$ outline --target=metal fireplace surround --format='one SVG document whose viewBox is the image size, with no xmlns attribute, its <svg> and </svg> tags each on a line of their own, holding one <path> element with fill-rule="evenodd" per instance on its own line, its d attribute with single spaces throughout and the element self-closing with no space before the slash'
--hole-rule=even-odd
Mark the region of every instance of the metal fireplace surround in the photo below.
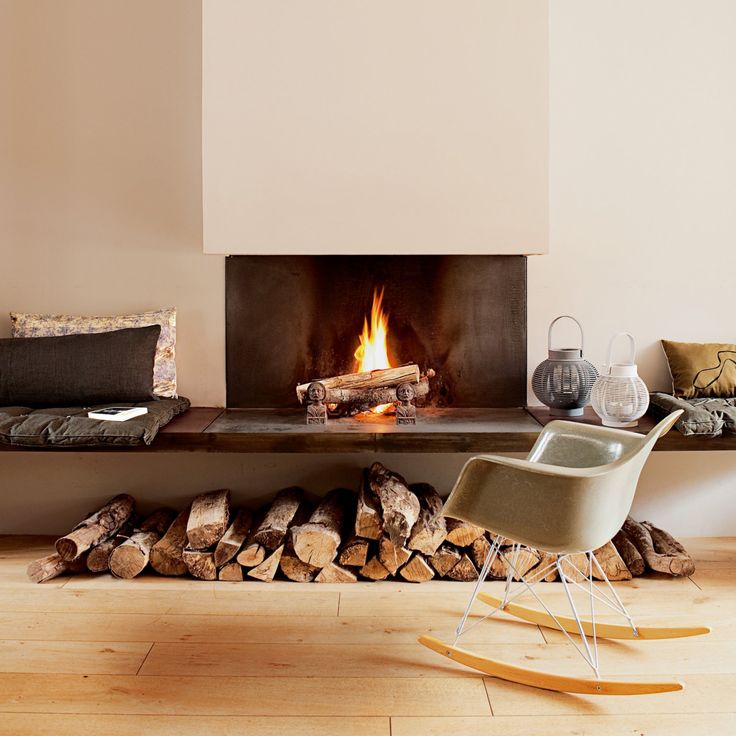
<svg viewBox="0 0 736 736">
<path fill-rule="evenodd" d="M 435 370 L 427 402 L 431 407 L 485 408 L 522 407 L 526 401 L 526 258 L 522 256 L 231 256 L 226 259 L 226 324 L 227 406 L 233 408 L 285 409 L 298 407 L 295 385 L 315 379 L 354 371 L 354 354 L 365 316 L 370 312 L 374 290 L 384 289 L 383 307 L 389 318 L 388 346 L 393 365 L 416 362 L 422 371 Z"/>
</svg>

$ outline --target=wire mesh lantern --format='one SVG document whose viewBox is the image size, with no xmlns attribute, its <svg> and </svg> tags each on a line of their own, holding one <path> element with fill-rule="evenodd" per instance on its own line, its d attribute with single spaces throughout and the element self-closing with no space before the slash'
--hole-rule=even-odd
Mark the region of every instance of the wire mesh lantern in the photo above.
<svg viewBox="0 0 736 736">
<path fill-rule="evenodd" d="M 583 357 L 583 328 L 576 319 L 568 315 L 561 315 L 550 323 L 548 334 L 548 359 L 544 361 L 535 369 L 532 379 L 532 389 L 538 400 L 551 409 L 551 414 L 555 416 L 583 416 L 585 406 L 589 403 L 592 387 L 598 376 L 596 368 Z M 580 331 L 580 348 L 551 348 L 553 326 L 562 318 L 571 319 L 576 323 Z"/>
<path fill-rule="evenodd" d="M 635 359 L 636 345 L 632 334 L 623 332 L 616 335 L 610 340 L 607 361 L 607 372 L 598 378 L 592 389 L 592 407 L 605 426 L 616 427 L 634 427 L 638 425 L 638 421 L 646 412 L 649 405 L 649 393 L 647 387 L 638 375 Z M 621 336 L 628 337 L 630 350 L 628 362 L 612 363 L 614 342 Z"/>
</svg>

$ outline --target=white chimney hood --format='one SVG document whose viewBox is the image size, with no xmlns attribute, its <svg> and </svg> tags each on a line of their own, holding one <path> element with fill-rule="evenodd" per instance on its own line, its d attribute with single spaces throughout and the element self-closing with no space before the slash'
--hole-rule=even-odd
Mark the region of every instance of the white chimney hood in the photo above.
<svg viewBox="0 0 736 736">
<path fill-rule="evenodd" d="M 203 0 L 203 205 L 205 253 L 243 254 L 543 253 L 547 250 L 547 168 L 548 11 L 544 0 Z"/>
</svg>

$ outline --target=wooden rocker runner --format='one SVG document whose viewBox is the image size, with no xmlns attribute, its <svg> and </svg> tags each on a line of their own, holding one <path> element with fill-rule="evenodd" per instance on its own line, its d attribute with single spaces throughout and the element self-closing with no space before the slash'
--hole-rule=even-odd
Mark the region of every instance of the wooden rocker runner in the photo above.
<svg viewBox="0 0 736 736">
<path fill-rule="evenodd" d="M 611 539 L 629 514 L 640 473 L 656 441 L 674 425 L 681 412 L 671 413 L 646 436 L 626 431 L 562 421 L 547 424 L 526 460 L 496 456 L 477 456 L 466 463 L 443 509 L 443 515 L 463 520 L 490 531 L 495 535 L 472 594 L 450 644 L 429 635 L 420 636 L 419 642 L 445 657 L 489 675 L 517 683 L 555 691 L 588 694 L 626 695 L 660 693 L 684 689 L 681 681 L 669 680 L 644 682 L 600 679 L 597 639 L 664 639 L 702 635 L 711 631 L 707 626 L 677 627 L 637 627 L 592 551 Z M 561 631 L 593 670 L 594 677 L 572 677 L 530 669 L 475 654 L 456 645 L 464 633 L 499 610 L 530 623 Z M 555 567 L 573 616 L 555 615 L 536 592 L 536 585 Z M 542 570 L 534 570 L 530 581 L 517 571 L 517 559 L 523 545 L 552 554 L 552 561 Z M 479 591 L 497 555 L 509 566 L 503 599 Z M 596 604 L 604 605 L 627 619 L 625 625 L 596 621 Z M 494 608 L 479 621 L 467 627 L 469 612 L 476 599 Z M 583 591 L 588 599 L 590 618 L 581 617 L 573 597 L 574 587 Z M 529 608 L 513 602 L 521 593 L 530 593 L 542 609 Z M 584 552 L 588 569 L 579 571 L 570 556 Z M 502 544 L 510 542 L 512 546 L 503 551 Z M 594 582 L 594 571 L 603 583 Z M 575 580 L 567 573 L 576 571 Z"/>
</svg>

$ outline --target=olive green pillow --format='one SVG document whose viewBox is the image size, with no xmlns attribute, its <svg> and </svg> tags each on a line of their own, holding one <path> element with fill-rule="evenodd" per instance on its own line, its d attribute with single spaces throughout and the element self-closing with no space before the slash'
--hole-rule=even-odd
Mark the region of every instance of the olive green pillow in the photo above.
<svg viewBox="0 0 736 736">
<path fill-rule="evenodd" d="M 674 396 L 686 399 L 707 397 L 714 398 L 728 398 L 736 396 L 736 344 L 708 343 L 687 343 L 661 340 L 668 361 L 672 379 Z"/>
</svg>

